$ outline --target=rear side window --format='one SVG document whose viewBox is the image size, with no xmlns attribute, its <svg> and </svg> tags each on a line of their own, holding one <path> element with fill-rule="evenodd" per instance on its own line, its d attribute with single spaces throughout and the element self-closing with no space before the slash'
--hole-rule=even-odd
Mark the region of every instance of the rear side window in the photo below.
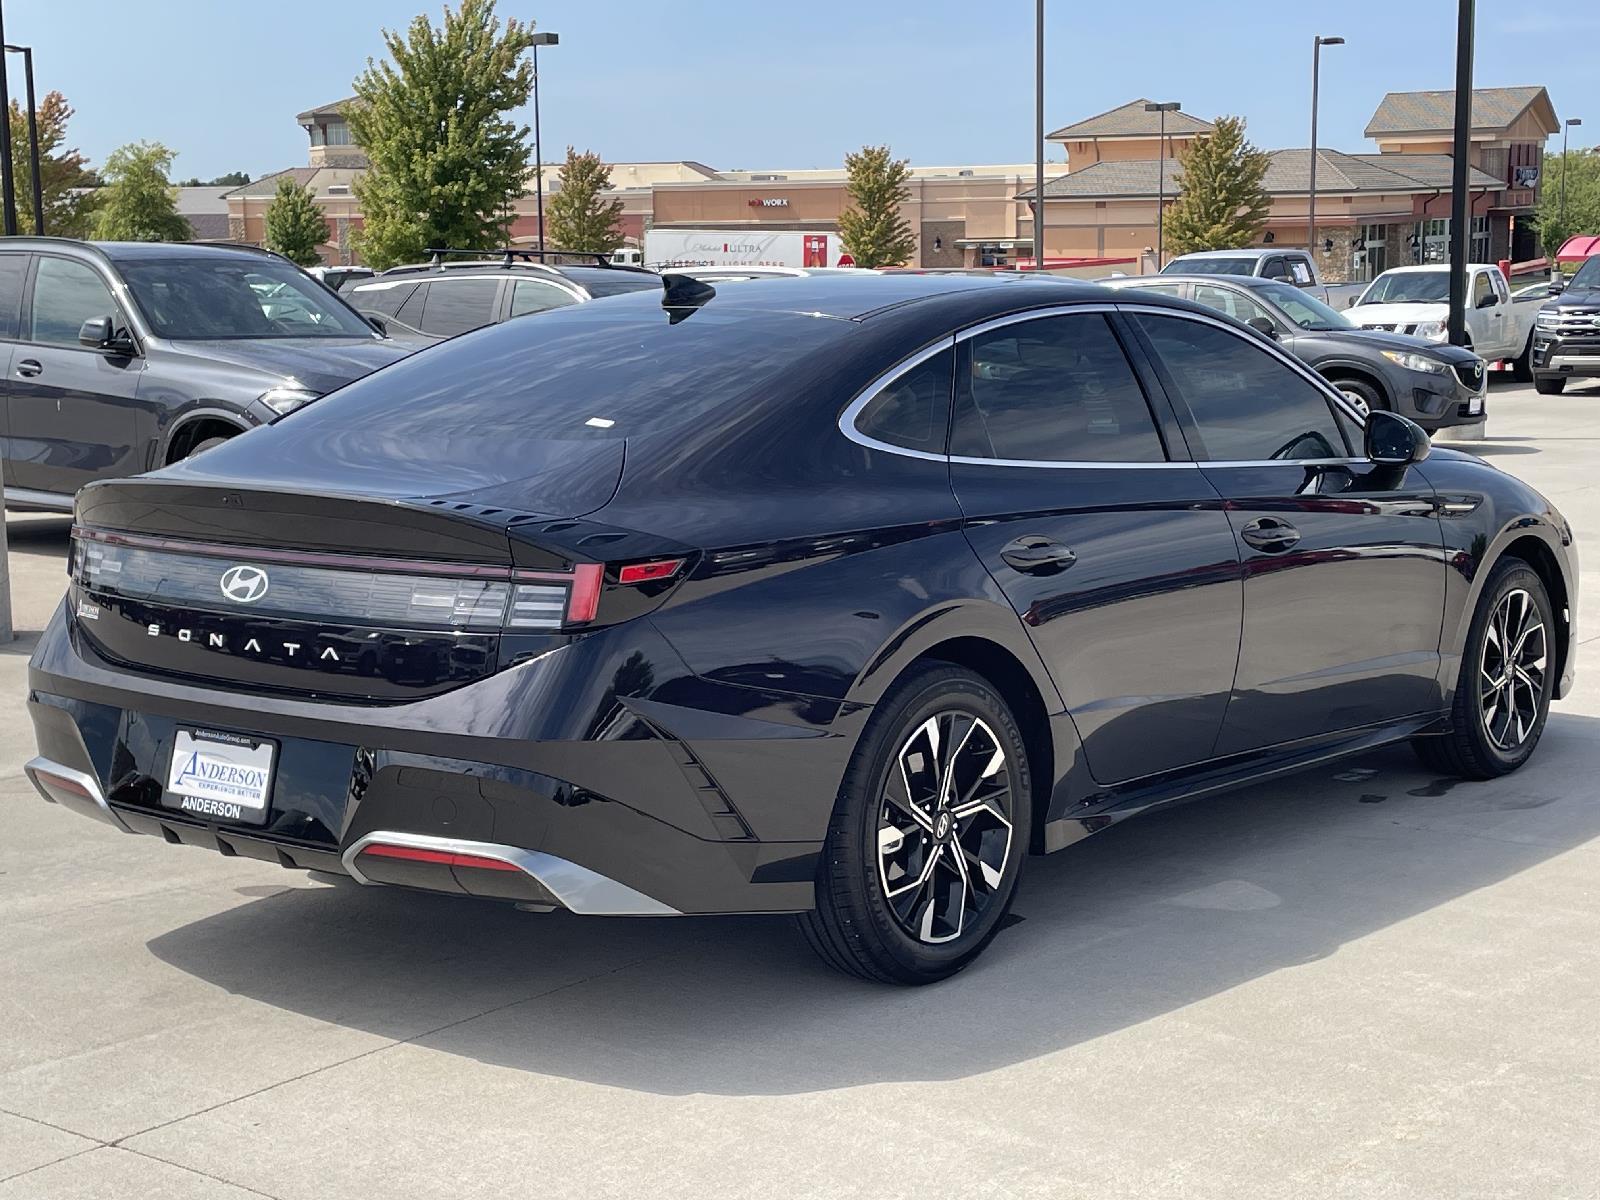
<svg viewBox="0 0 1600 1200">
<path fill-rule="evenodd" d="M 544 281 L 532 280 L 517 280 L 514 284 L 509 316 L 514 317 L 545 311 L 577 302 L 577 298 L 564 289 Z"/>
<path fill-rule="evenodd" d="M 961 457 L 1058 462 L 1163 462 L 1164 449 L 1141 386 L 1105 316 L 1095 313 L 1050 317 L 1006 325 L 966 341 L 958 374 L 950 454 Z"/>
<path fill-rule="evenodd" d="M 1141 314 L 1134 318 L 1149 338 L 1172 387 L 1190 410 L 1203 446 L 1193 447 L 1198 457 L 1211 461 L 1248 461 L 1344 458 L 1349 452 L 1326 395 L 1311 382 L 1246 337 L 1200 321 Z"/>
<path fill-rule="evenodd" d="M 417 289 L 418 283 L 412 282 L 356 288 L 350 295 L 350 300 L 360 311 L 391 317 L 396 316 L 404 303 Z"/>
<path fill-rule="evenodd" d="M 477 277 L 460 279 L 436 279 L 430 282 L 419 326 L 423 332 L 440 337 L 453 336 L 492 323 L 495 317 L 495 305 L 500 283 L 498 278 Z"/>
<path fill-rule="evenodd" d="M 911 368 L 882 388 L 857 416 L 855 426 L 858 432 L 879 442 L 927 453 L 943 454 L 948 424 L 953 373 L 953 352 L 947 349 Z"/>
<path fill-rule="evenodd" d="M 20 254 L 2 254 L 0 258 L 0 338 L 16 338 L 18 331 L 20 304 L 28 256 Z"/>
<path fill-rule="evenodd" d="M 116 316 L 117 308 L 108 287 L 93 269 L 76 261 L 42 255 L 38 261 L 34 284 L 32 306 L 31 340 L 39 343 L 77 346 L 80 329 L 85 321 L 99 317 Z"/>
</svg>

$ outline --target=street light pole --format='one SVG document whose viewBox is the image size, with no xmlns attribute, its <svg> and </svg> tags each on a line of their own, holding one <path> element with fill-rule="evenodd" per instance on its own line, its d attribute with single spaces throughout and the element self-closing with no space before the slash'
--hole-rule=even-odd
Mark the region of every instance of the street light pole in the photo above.
<svg viewBox="0 0 1600 1200">
<path fill-rule="evenodd" d="M 1165 197 L 1164 186 L 1166 147 L 1165 120 L 1167 112 L 1180 110 L 1180 102 L 1165 102 L 1159 103 L 1147 102 L 1144 106 L 1145 112 L 1153 111 L 1159 113 L 1160 129 L 1158 151 L 1158 202 L 1157 261 L 1158 273 L 1164 262 L 1164 215 Z"/>
<path fill-rule="evenodd" d="M 6 52 L 20 53 L 24 56 L 29 144 L 34 234 L 41 236 L 45 233 L 42 203 L 42 184 L 32 52 L 32 48 L 7 44 L 3 47 Z"/>
<path fill-rule="evenodd" d="M 1044 271 L 1044 243 L 1045 179 L 1044 70 L 1045 0 L 1036 0 L 1036 138 L 1034 208 L 1034 269 L 1038 272 Z"/>
<path fill-rule="evenodd" d="M 1311 115 L 1308 204 L 1308 251 L 1314 264 L 1316 260 L 1316 193 L 1319 93 L 1320 71 L 1320 50 L 1325 45 L 1344 45 L 1343 37 L 1324 37 L 1318 34 L 1314 39 Z"/>
<path fill-rule="evenodd" d="M 1453 125 L 1448 335 L 1449 344 L 1461 346 L 1466 344 L 1465 315 L 1470 222 L 1469 162 L 1472 115 L 1472 87 L 1475 29 L 1475 0 L 1458 0 L 1457 54 Z"/>
<path fill-rule="evenodd" d="M 1567 178 L 1570 161 L 1568 157 L 1568 136 L 1570 127 L 1583 125 L 1580 118 L 1569 118 L 1564 122 L 1563 131 L 1563 142 L 1561 172 L 1561 187 L 1559 199 L 1559 217 L 1564 226 L 1566 208 L 1566 192 Z"/>
<path fill-rule="evenodd" d="M 3 211 L 3 231 L 5 236 L 14 236 L 18 233 L 13 172 L 13 160 L 10 119 L 10 104 L 8 82 L 6 76 L 4 56 L 0 54 L 0 113 L 4 119 L 0 121 L 0 207 Z M 0 0 L 0 45 L 4 45 L 3 0 Z"/>
<path fill-rule="evenodd" d="M 537 53 L 539 46 L 559 45 L 559 35 L 554 33 L 535 33 L 531 39 L 534 80 L 533 92 L 536 169 L 536 204 L 540 251 L 544 251 L 547 247 L 544 213 L 544 200 L 542 176 L 542 143 L 540 127 L 539 76 Z"/>
</svg>

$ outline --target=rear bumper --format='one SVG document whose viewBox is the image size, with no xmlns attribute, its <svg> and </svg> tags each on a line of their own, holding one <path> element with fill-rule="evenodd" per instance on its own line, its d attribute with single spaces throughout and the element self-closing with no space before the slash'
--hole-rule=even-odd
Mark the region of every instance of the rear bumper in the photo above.
<svg viewBox="0 0 1600 1200">
<path fill-rule="evenodd" d="M 103 659 L 60 610 L 30 663 L 30 708 L 40 753 L 27 772 L 45 798 L 122 829 L 292 867 L 348 874 L 364 883 L 385 883 L 610 915 L 798 911 L 812 906 L 816 859 L 862 709 L 708 683 L 691 675 L 647 620 L 628 623 L 468 686 L 407 705 L 359 705 L 247 694 L 140 673 Z M 278 747 L 269 815 L 261 826 L 216 822 L 165 806 L 163 787 L 179 727 L 225 730 L 273 739 Z M 368 853 L 373 845 L 434 851 L 406 858 Z M 452 862 L 451 856 L 492 860 L 502 866 Z"/>
</svg>

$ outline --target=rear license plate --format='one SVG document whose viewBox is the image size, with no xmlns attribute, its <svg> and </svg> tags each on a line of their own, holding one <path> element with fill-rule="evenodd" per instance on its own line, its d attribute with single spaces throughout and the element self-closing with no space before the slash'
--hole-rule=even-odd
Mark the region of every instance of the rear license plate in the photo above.
<svg viewBox="0 0 1600 1200">
<path fill-rule="evenodd" d="M 163 805 L 202 819 L 257 824 L 265 823 L 268 813 L 276 747 L 274 742 L 226 732 L 179 728 L 176 732 Z"/>
</svg>

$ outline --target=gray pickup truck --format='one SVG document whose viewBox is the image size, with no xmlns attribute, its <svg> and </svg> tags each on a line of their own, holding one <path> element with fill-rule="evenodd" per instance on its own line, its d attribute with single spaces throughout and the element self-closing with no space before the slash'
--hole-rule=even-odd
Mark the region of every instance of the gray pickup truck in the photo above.
<svg viewBox="0 0 1600 1200">
<path fill-rule="evenodd" d="M 1256 248 L 1196 252 L 1175 257 L 1162 268 L 1161 274 L 1196 275 L 1231 275 L 1264 278 L 1287 283 L 1302 289 L 1337 311 L 1351 306 L 1364 290 L 1365 284 L 1324 284 L 1311 257 L 1305 250 L 1263 247 Z"/>
</svg>

